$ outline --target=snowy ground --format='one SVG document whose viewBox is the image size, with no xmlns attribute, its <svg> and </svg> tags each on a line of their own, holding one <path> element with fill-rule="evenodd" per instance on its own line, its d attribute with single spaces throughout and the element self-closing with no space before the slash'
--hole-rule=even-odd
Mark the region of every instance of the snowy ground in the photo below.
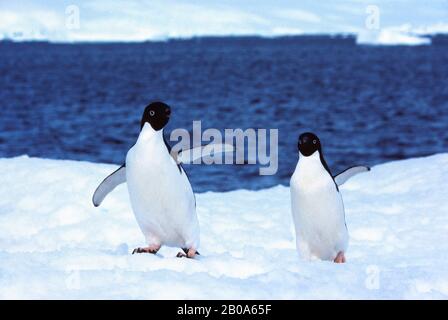
<svg viewBox="0 0 448 320">
<path fill-rule="evenodd" d="M 157 256 L 143 254 L 130 255 L 132 248 L 145 245 L 131 210 L 125 185 L 118 187 L 98 209 L 91 205 L 91 195 L 97 184 L 117 166 L 81 162 L 48 160 L 23 157 L 0 160 L 0 298 L 180 298 L 259 298 L 264 299 L 331 298 L 448 298 L 448 153 L 430 157 L 388 163 L 373 168 L 371 172 L 357 176 L 341 188 L 345 202 L 347 223 L 351 237 L 347 265 L 338 265 L 328 262 L 309 262 L 300 260 L 295 249 L 288 188 L 281 186 L 256 192 L 243 191 L 197 194 L 198 213 L 201 226 L 201 256 L 196 260 L 174 258 L 178 249 L 163 248 Z"/>
</svg>

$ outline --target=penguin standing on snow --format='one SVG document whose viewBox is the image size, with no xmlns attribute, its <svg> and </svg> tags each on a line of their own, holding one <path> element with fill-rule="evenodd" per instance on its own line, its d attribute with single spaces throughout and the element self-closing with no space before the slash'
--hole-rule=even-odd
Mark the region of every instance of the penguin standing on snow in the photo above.
<svg viewBox="0 0 448 320">
<path fill-rule="evenodd" d="M 304 258 L 310 259 L 315 258 L 342 263 L 346 262 L 345 253 L 348 247 L 349 237 L 345 219 L 344 204 L 338 187 L 354 175 L 361 172 L 369 171 L 369 167 L 358 166 L 352 167 L 333 177 L 323 155 L 320 140 L 315 134 L 307 132 L 300 135 L 298 144 L 299 160 L 290 181 L 291 207 L 295 228 L 297 249 Z"/>
<path fill-rule="evenodd" d="M 184 253 L 179 252 L 178 257 L 195 258 L 199 244 L 199 225 L 196 210 L 195 197 L 191 185 L 185 172 L 181 165 L 174 160 L 170 153 L 171 149 L 164 138 L 163 129 L 169 121 L 171 110 L 169 106 L 161 102 L 150 103 L 145 109 L 141 121 L 141 130 L 136 143 L 127 153 L 125 164 L 105 179 L 96 190 L 93 199 L 94 206 L 98 206 L 109 192 L 122 183 L 127 182 L 129 196 L 132 208 L 139 226 L 146 239 L 147 247 L 137 248 L 132 253 L 150 253 L 155 254 L 163 245 L 182 248 Z"/>
</svg>

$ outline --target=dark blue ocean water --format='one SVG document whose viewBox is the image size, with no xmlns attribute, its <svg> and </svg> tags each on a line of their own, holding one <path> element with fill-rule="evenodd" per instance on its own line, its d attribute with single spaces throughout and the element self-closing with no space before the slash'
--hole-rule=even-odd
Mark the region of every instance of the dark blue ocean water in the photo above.
<svg viewBox="0 0 448 320">
<path fill-rule="evenodd" d="M 10 157 L 25 154 L 38 157 L 82 160 L 120 164 L 124 161 L 126 152 L 134 143 L 139 131 L 139 119 L 144 108 L 151 100 L 162 100 L 172 106 L 173 112 L 167 131 L 180 127 L 191 130 L 193 120 L 202 120 L 202 128 L 279 128 L 279 172 L 273 176 L 258 176 L 258 166 L 246 165 L 186 165 L 194 190 L 200 192 L 209 190 L 220 191 L 242 188 L 255 189 L 288 183 L 297 160 L 296 144 L 299 133 L 310 130 L 320 135 L 329 167 L 335 172 L 353 164 L 373 165 L 387 161 L 444 152 L 448 150 L 448 45 L 408 47 L 404 46 L 388 47 L 356 46 L 352 41 L 314 39 L 297 38 L 283 39 L 228 38 L 132 44 L 90 44 L 0 43 L 0 157 Z"/>
</svg>

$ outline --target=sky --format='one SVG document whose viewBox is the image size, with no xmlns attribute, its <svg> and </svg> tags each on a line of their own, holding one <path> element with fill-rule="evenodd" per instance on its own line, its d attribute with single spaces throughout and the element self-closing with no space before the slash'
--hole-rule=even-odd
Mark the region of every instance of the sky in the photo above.
<svg viewBox="0 0 448 320">
<path fill-rule="evenodd" d="M 344 0 L 310 1 L 274 0 L 260 1 L 251 0 L 243 1 L 232 0 L 210 1 L 188 0 L 132 0 L 124 1 L 96 0 L 90 1 L 20 0 L 12 1 L 0 0 L 0 38 L 10 38 L 16 40 L 48 40 L 56 42 L 97 41 L 130 41 L 161 40 L 169 38 L 187 38 L 196 36 L 257 35 L 270 37 L 283 35 L 357 33 L 359 41 L 372 42 L 389 42 L 400 41 L 410 43 L 422 41 L 417 35 L 428 33 L 448 33 L 448 0 L 412 0 L 408 1 L 400 0 Z"/>
</svg>

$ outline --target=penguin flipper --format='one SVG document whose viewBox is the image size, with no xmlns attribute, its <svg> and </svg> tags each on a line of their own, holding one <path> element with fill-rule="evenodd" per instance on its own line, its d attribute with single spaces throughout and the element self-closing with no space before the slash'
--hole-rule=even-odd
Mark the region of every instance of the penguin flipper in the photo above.
<svg viewBox="0 0 448 320">
<path fill-rule="evenodd" d="M 208 156 L 212 156 L 216 154 L 235 152 L 234 146 L 229 144 L 223 143 L 211 143 L 205 146 L 199 146 L 188 149 L 183 150 L 178 148 L 179 147 L 172 148 L 167 139 L 165 135 L 163 135 L 163 140 L 166 147 L 171 156 L 178 165 L 181 173 L 182 172 L 180 165 L 181 163 L 188 164 L 194 163 L 194 161 Z"/>
<path fill-rule="evenodd" d="M 179 163 L 191 164 L 196 160 L 211 156 L 218 154 L 226 153 L 230 153 L 236 151 L 233 145 L 222 143 L 210 143 L 210 144 L 203 146 L 194 147 L 190 149 L 182 150 L 178 151 L 177 155 L 172 157 Z"/>
<path fill-rule="evenodd" d="M 343 185 L 344 183 L 354 176 L 360 173 L 370 171 L 370 168 L 366 166 L 355 166 L 348 168 L 333 177 L 336 184 L 339 186 Z"/>
<path fill-rule="evenodd" d="M 107 195 L 117 186 L 122 183 L 126 182 L 126 167 L 124 163 L 123 165 L 104 179 L 96 189 L 92 197 L 92 201 L 95 207 L 99 206 Z"/>
</svg>

